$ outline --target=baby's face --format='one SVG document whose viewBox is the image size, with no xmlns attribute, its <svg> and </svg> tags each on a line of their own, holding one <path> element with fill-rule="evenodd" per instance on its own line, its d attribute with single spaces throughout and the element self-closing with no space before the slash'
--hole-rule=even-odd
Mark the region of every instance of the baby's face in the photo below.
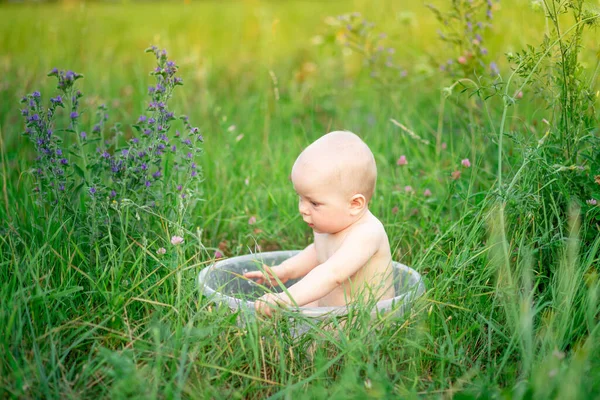
<svg viewBox="0 0 600 400">
<path fill-rule="evenodd" d="M 292 170 L 292 180 L 295 190 L 299 197 L 299 210 L 304 221 L 317 233 L 328 233 L 333 234 L 341 231 L 350 225 L 353 221 L 350 212 L 350 200 L 344 191 L 335 180 L 328 176 L 320 174 L 318 170 L 304 166 L 296 167 Z"/>
</svg>

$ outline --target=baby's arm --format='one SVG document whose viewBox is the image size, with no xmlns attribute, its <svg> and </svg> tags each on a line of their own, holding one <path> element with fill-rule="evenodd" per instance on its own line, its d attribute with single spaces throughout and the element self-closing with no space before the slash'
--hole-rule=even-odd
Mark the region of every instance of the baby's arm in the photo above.
<svg viewBox="0 0 600 400">
<path fill-rule="evenodd" d="M 325 296 L 346 281 L 368 262 L 377 250 L 381 235 L 376 230 L 365 227 L 362 229 L 358 229 L 348 234 L 338 250 L 325 262 L 315 267 L 300 281 L 287 290 L 298 306 L 302 306 Z M 285 303 L 290 304 L 294 303 L 285 292 L 277 294 Z"/>
<path fill-rule="evenodd" d="M 266 266 L 265 267 L 266 274 L 261 271 L 251 271 L 244 274 L 245 277 L 251 279 L 256 279 L 257 283 L 261 284 L 266 282 L 272 285 L 277 285 L 277 280 L 273 277 L 275 276 L 284 283 L 290 279 L 296 279 L 305 275 L 318 265 L 317 256 L 314 244 L 313 243 L 294 256 L 284 261 L 280 264 L 270 268 Z"/>
<path fill-rule="evenodd" d="M 308 246 L 299 253 L 283 262 L 278 266 L 289 279 L 296 279 L 304 276 L 317 266 L 318 264 L 317 254 L 314 243 Z"/>
</svg>

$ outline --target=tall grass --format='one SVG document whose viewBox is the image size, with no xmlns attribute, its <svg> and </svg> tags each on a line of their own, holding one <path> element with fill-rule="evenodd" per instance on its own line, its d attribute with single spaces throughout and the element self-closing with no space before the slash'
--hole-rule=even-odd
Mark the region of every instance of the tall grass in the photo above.
<svg viewBox="0 0 600 400">
<path fill-rule="evenodd" d="M 1 206 L 0 211 L 0 348 L 0 393 L 6 397 L 223 398 L 427 397 L 594 398 L 600 391 L 598 210 L 581 203 L 556 176 L 544 148 L 546 104 L 524 85 L 524 99 L 507 107 L 498 96 L 483 101 L 469 90 L 446 98 L 440 108 L 440 89 L 453 84 L 439 77 L 426 60 L 436 48 L 434 18 L 418 5 L 382 2 L 380 7 L 361 1 L 321 3 L 204 3 L 183 8 L 174 4 L 134 6 L 110 5 L 1 6 L 9 22 L 0 28 L 3 46 L 0 115 Z M 299 338 L 284 319 L 238 324 L 238 316 L 200 296 L 195 285 L 197 273 L 213 260 L 217 249 L 229 256 L 262 250 L 300 248 L 312 240 L 298 216 L 287 175 L 300 149 L 328 130 L 345 128 L 361 134 L 374 151 L 379 169 L 378 189 L 371 209 L 385 224 L 396 259 L 417 269 L 425 278 L 427 292 L 402 319 L 384 315 L 372 321 L 363 313 L 334 329 L 319 325 Z M 84 73 L 83 89 L 89 106 L 107 101 L 115 120 L 134 122 L 142 108 L 148 66 L 141 51 L 156 39 L 179 62 L 186 85 L 174 102 L 199 122 L 205 136 L 203 200 L 179 221 L 164 220 L 159 206 L 143 233 L 132 228 L 136 214 L 148 212 L 131 204 L 117 209 L 111 234 L 92 243 L 79 235 L 81 224 L 92 223 L 85 214 L 63 215 L 36 205 L 28 170 L 33 156 L 21 137 L 17 102 L 21 95 L 40 86 L 46 94 L 52 82 L 41 78 L 52 67 L 72 68 Z M 310 44 L 315 35 L 326 36 L 324 17 L 358 9 L 400 42 L 402 57 L 415 64 L 408 79 L 398 87 L 379 89 L 371 81 L 358 56 L 331 46 Z M 545 29 L 544 17 L 516 3 L 503 2 L 497 13 L 490 52 L 516 51 L 527 41 L 538 42 L 537 28 Z M 177 247 L 168 243 L 176 228 L 184 231 L 185 243 Z M 531 23 L 516 31 L 509 21 L 525 13 Z M 393 119 L 432 143 L 428 146 L 389 121 Z M 414 12 L 412 24 L 399 24 L 398 13 Z M 400 168 L 395 161 L 404 153 L 410 163 Z M 597 62 L 583 49 L 580 58 L 588 63 Z M 460 167 L 462 158 L 470 158 L 473 168 Z M 454 181 L 449 175 L 457 169 L 463 174 Z"/>
</svg>

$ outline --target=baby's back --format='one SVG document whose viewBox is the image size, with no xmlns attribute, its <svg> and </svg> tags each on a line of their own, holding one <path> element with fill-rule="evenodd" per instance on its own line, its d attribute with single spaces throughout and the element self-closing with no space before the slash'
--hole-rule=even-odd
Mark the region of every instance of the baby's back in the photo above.
<svg viewBox="0 0 600 400">
<path fill-rule="evenodd" d="M 342 306 L 360 299 L 380 301 L 394 297 L 392 261 L 388 238 L 384 228 L 380 221 L 370 213 L 358 226 L 351 228 L 360 230 L 376 236 L 375 245 L 373 254 L 367 262 L 363 265 L 344 283 L 325 296 L 318 300 L 318 306 L 322 307 L 329 306 Z M 315 246 L 319 263 L 324 263 L 340 248 L 345 238 L 351 231 L 347 231 L 342 234 L 315 234 Z"/>
</svg>

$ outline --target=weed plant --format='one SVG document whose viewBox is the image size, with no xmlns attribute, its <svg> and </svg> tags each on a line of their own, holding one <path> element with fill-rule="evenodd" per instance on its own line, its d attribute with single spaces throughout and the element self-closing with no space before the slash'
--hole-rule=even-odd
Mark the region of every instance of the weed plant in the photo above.
<svg viewBox="0 0 600 400">
<path fill-rule="evenodd" d="M 70 47 L 93 50 L 95 68 L 71 64 L 87 76 L 54 70 L 65 90 L 46 98 L 41 78 L 7 56 L 0 65 L 7 78 L 1 85 L 0 153 L 3 203 L 0 209 L 0 349 L 0 396 L 44 398 L 289 398 L 593 398 L 600 394 L 598 208 L 597 60 L 580 60 L 598 17 L 583 1 L 540 1 L 537 15 L 510 1 L 492 4 L 494 24 L 481 32 L 491 61 L 497 59 L 499 74 L 491 78 L 485 69 L 455 70 L 455 86 L 445 71 L 411 62 L 406 49 L 393 41 L 400 37 L 411 41 L 411 27 L 393 18 L 407 11 L 390 1 L 383 12 L 393 20 L 378 17 L 370 3 L 360 7 L 360 17 L 338 4 L 221 5 L 190 5 L 186 11 L 199 17 L 190 25 L 178 16 L 177 25 L 197 34 L 202 16 L 218 16 L 245 31 L 249 52 L 242 50 L 212 65 L 184 56 L 193 45 L 190 39 L 172 39 L 162 27 L 181 10 L 172 4 L 128 14 L 124 21 L 112 6 L 93 5 L 99 28 L 106 17 L 134 42 L 148 43 L 149 26 L 161 32 L 182 61 L 179 71 L 192 88 L 168 99 L 169 91 L 155 90 L 172 67 L 157 49 L 151 49 L 161 70 L 149 100 L 141 63 L 133 56 L 119 75 L 106 68 L 114 56 L 131 52 L 132 43 L 110 50 L 104 44 L 84 42 L 94 32 L 84 11 L 40 6 L 82 32 L 82 38 L 69 35 Z M 311 238 L 297 217 L 295 198 L 287 180 L 292 161 L 301 148 L 329 129 L 357 130 L 374 151 L 379 169 L 378 189 L 370 208 L 385 223 L 395 258 L 422 273 L 428 292 L 401 317 L 390 313 L 372 318 L 360 304 L 348 318 L 315 325 L 307 334 L 297 337 L 285 311 L 276 320 L 239 322 L 239 315 L 200 296 L 195 285 L 197 273 L 216 257 L 303 247 Z M 350 29 L 361 40 L 362 19 L 387 22 L 386 29 L 365 25 L 365 39 L 387 40 L 383 46 L 396 49 L 393 68 L 385 66 L 387 53 L 372 67 L 351 45 L 336 49 L 321 44 L 309 52 L 304 46 L 276 48 L 273 32 L 309 39 L 315 32 L 305 27 L 318 15 L 355 15 L 337 23 L 334 35 Z M 528 37 L 541 44 L 513 54 L 509 64 L 499 59 L 498 32 L 510 37 L 509 22 L 525 11 L 548 38 Z M 64 37 L 47 28 L 55 19 L 39 19 L 41 26 L 0 28 L 13 54 L 23 54 L 17 38 L 39 33 L 39 41 Z M 199 147 L 198 131 L 169 115 L 176 106 L 202 122 L 204 157 L 188 159 L 186 146 Z M 75 84 L 95 88 L 99 97 L 120 97 L 104 102 L 93 96 L 79 96 Z M 38 11 L 1 6 L 17 21 Z M 386 85 L 371 88 L 373 68 L 391 79 Z M 436 18 L 425 10 L 412 18 L 424 27 Z M 27 147 L 17 140 L 22 118 L 27 118 Z M 108 126 L 110 113 L 139 123 Z M 23 105 L 28 115 L 22 116 L 15 105 L 23 92 L 32 92 Z M 36 57 L 29 67 L 47 71 L 48 59 Z M 473 39 L 464 29 L 455 39 L 469 47 Z M 203 166 L 201 191 L 191 174 Z M 222 45 L 232 38 L 213 34 L 210 39 Z M 434 38 L 436 27 L 422 30 L 422 37 Z M 482 18 L 488 3 L 474 1 Z M 147 163 L 135 155 L 146 150 Z M 467 7 L 469 2 L 452 2 L 452 6 Z M 418 47 L 432 49 L 425 38 Z M 251 10 L 256 26 L 245 18 Z M 180 137 L 171 131 L 182 124 Z"/>
</svg>

